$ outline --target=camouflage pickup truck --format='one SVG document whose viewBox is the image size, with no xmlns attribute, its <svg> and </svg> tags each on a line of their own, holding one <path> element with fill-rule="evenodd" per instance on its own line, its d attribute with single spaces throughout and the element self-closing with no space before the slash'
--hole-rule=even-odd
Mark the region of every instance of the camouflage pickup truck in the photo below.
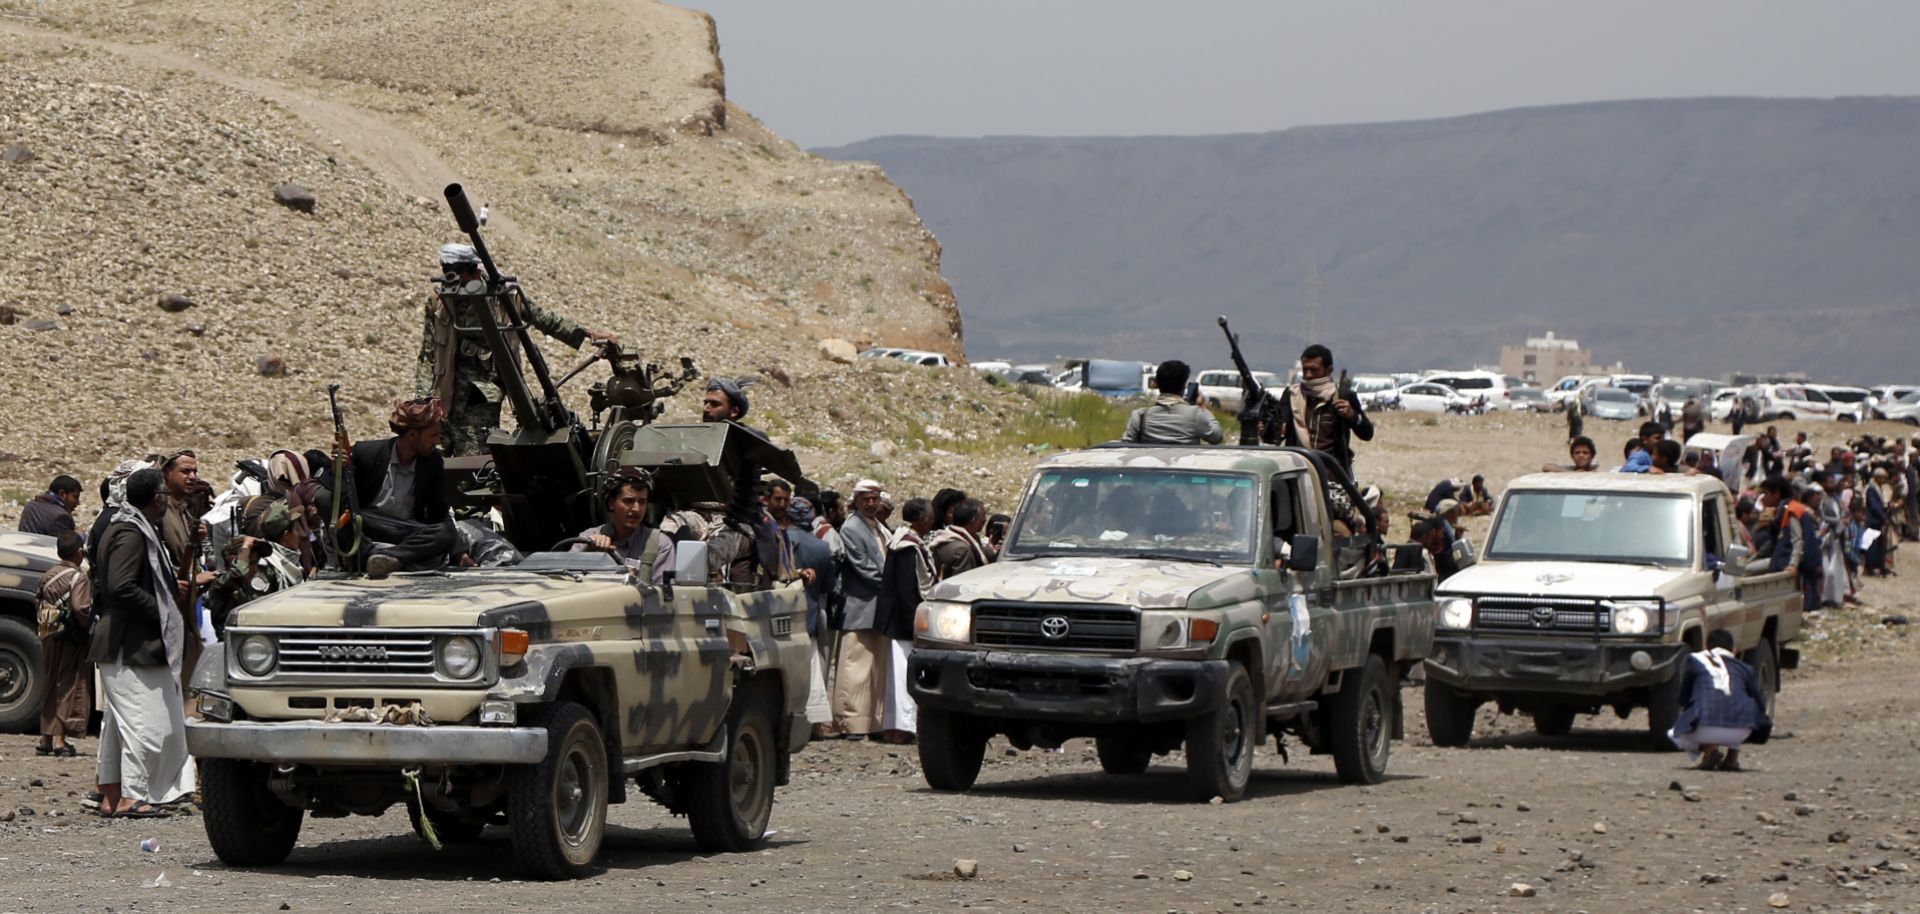
<svg viewBox="0 0 1920 914">
<path fill-rule="evenodd" d="M 35 614 L 35 602 L 40 580 L 48 570 L 59 564 L 52 537 L 14 532 L 0 533 L 0 732 L 33 731 L 38 721 L 38 713 L 47 685 Z"/>
<path fill-rule="evenodd" d="M 765 833 L 776 785 L 786 783 L 791 752 L 805 743 L 809 659 L 802 593 L 787 589 L 737 594 L 716 586 L 640 584 L 606 553 L 535 553 L 515 567 L 316 581 L 245 605 L 231 619 L 223 652 L 209 651 L 196 671 L 200 720 L 189 723 L 189 747 L 203 763 L 204 822 L 212 847 L 223 862 L 243 866 L 275 865 L 289 856 L 305 816 L 373 815 L 405 803 L 418 829 L 450 842 L 473 840 L 488 823 L 509 825 L 514 856 L 528 873 L 542 878 L 571 878 L 588 873 L 602 842 L 608 804 L 629 799 L 629 784 L 690 822 L 699 846 L 714 852 L 756 847 Z"/>
<path fill-rule="evenodd" d="M 1733 495 L 1717 477 L 1596 473 L 1553 473 L 1520 477 L 1504 491 L 1480 563 L 1445 580 L 1436 596 L 1440 613 L 1435 648 L 1427 663 L 1425 702 L 1430 735 L 1437 746 L 1459 746 L 1469 742 L 1477 708 L 1486 703 L 1532 715 L 1535 731 L 1552 737 L 1568 733 L 1578 716 L 1610 710 L 1624 720 L 1634 708 L 1647 707 L 1649 736 L 1660 746 L 1671 746 L 1666 734 L 1680 712 L 1679 674 L 1689 653 L 1702 649 L 1709 631 L 1726 628 L 1757 673 L 1771 713 L 1782 667 L 1797 666 L 1802 598 L 1790 572 L 1769 572 L 1765 558 L 1751 556 L 1733 520 Z"/>
<path fill-rule="evenodd" d="M 919 706 L 919 751 L 927 783 L 939 790 L 965 790 L 974 785 L 989 738 L 1002 734 L 1013 746 L 1055 748 L 1069 738 L 1092 737 L 1106 772 L 1136 774 L 1147 770 L 1153 757 L 1185 746 L 1188 786 L 1194 799 L 1240 799 L 1250 782 L 1254 750 L 1270 734 L 1293 733 L 1315 753 L 1332 753 L 1340 778 L 1350 783 L 1378 783 L 1387 766 L 1390 740 L 1401 735 L 1400 681 L 1427 654 L 1433 639 L 1432 575 L 1387 572 L 1372 537 L 1346 535 L 1339 503 L 1358 504 L 1350 483 L 1317 452 L 1277 448 L 1126 446 L 1065 453 L 1041 464 L 1030 481 L 999 562 L 942 581 L 917 613 L 908 685 Z"/>
</svg>

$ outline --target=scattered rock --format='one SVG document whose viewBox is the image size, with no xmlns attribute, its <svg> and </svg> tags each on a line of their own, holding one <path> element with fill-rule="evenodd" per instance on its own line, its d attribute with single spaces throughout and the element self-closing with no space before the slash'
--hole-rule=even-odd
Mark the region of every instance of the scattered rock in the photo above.
<svg viewBox="0 0 1920 914">
<path fill-rule="evenodd" d="M 7 810 L 5 811 L 0 811 L 0 823 L 15 821 L 16 813 L 11 810 Z"/>
<path fill-rule="evenodd" d="M 29 781 L 29 786 L 37 788 L 45 786 L 42 778 L 34 778 Z"/>
<path fill-rule="evenodd" d="M 36 815 L 37 811 L 31 806 L 22 806 L 18 808 L 18 815 L 21 817 L 31 817 Z"/>
<path fill-rule="evenodd" d="M 196 337 L 201 337 L 205 335 L 206 329 L 204 325 L 200 324 L 189 324 L 184 328 L 186 332 Z"/>
<path fill-rule="evenodd" d="M 58 325 L 54 321 L 42 319 L 37 319 L 28 321 L 22 325 L 24 329 L 32 331 L 43 331 L 57 329 Z"/>
<path fill-rule="evenodd" d="M 0 305 L 0 325 L 10 325 L 16 323 L 20 316 L 19 310 L 13 306 L 9 305 Z"/>
<path fill-rule="evenodd" d="M 1479 820 L 1476 815 L 1469 813 L 1461 813 L 1455 821 L 1459 824 L 1478 824 Z"/>
<path fill-rule="evenodd" d="M 330 271 L 336 277 L 343 280 L 350 280 L 353 274 L 350 270 L 344 267 L 337 267 Z"/>
<path fill-rule="evenodd" d="M 164 293 L 159 297 L 158 305 L 162 310 L 172 313 L 179 313 L 195 306 L 196 302 L 183 294 L 175 293 Z"/>
<path fill-rule="evenodd" d="M 310 214 L 314 211 L 317 201 L 315 194 L 310 190 L 298 184 L 284 183 L 274 188 L 273 197 L 276 202 L 291 209 Z"/>
<path fill-rule="evenodd" d="M 20 144 L 11 144 L 0 154 L 0 159 L 9 164 L 26 164 L 38 158 L 27 146 Z"/>
<path fill-rule="evenodd" d="M 1778 823 L 1777 817 L 1764 811 L 1757 814 L 1756 821 L 1766 825 L 1773 825 Z"/>
<path fill-rule="evenodd" d="M 1189 882 L 1194 879 L 1194 875 L 1191 871 L 1183 869 L 1173 871 L 1172 877 L 1175 881 L 1182 882 Z"/>
<path fill-rule="evenodd" d="M 1767 898 L 1767 903 L 1770 907 L 1780 909 L 1790 907 L 1791 901 L 1790 897 L 1787 893 L 1781 892 L 1772 894 Z"/>
<path fill-rule="evenodd" d="M 1682 792 L 1681 797 L 1687 802 L 1697 803 L 1702 801 L 1702 795 L 1696 790 L 1689 789 Z"/>
<path fill-rule="evenodd" d="M 1219 806 L 1224 804 L 1224 798 L 1220 796 L 1214 796 L 1209 801 L 1209 805 Z"/>
<path fill-rule="evenodd" d="M 782 368 L 778 366 L 759 368 L 760 373 L 782 385 L 783 388 L 791 388 L 792 380 L 789 374 Z"/>
<path fill-rule="evenodd" d="M 1391 828 L 1387 825 L 1383 823 L 1375 824 L 1375 833 L 1384 834 L 1391 832 Z"/>
<path fill-rule="evenodd" d="M 55 312 L 58 316 L 68 316 L 74 313 L 76 309 L 72 306 L 67 304 L 62 304 L 56 307 Z"/>
<path fill-rule="evenodd" d="M 841 364 L 853 364 L 858 357 L 858 353 L 853 344 L 845 340 L 836 338 L 830 338 L 819 342 L 819 350 L 823 357 L 833 362 Z"/>
<path fill-rule="evenodd" d="M 1905 626 L 1910 624 L 1909 619 L 1906 615 L 1899 614 L 1885 616 L 1881 621 L 1881 625 L 1892 626 Z"/>
<path fill-rule="evenodd" d="M 1471 833 L 1459 836 L 1460 843 L 1467 844 L 1478 844 L 1482 843 L 1484 839 L 1482 835 L 1478 833 Z"/>
<path fill-rule="evenodd" d="M 1409 836 L 1403 835 L 1396 835 L 1391 838 L 1396 843 L 1400 843 L 1404 844 L 1409 842 Z"/>
<path fill-rule="evenodd" d="M 884 459 L 893 456 L 899 449 L 891 442 L 883 439 L 872 442 L 868 451 L 875 457 Z"/>
<path fill-rule="evenodd" d="M 1699 880 L 1703 884 L 1717 884 L 1725 881 L 1726 877 L 1724 874 L 1714 873 L 1702 873 Z"/>
<path fill-rule="evenodd" d="M 1532 808 L 1529 803 L 1521 802 L 1515 804 L 1515 810 L 1519 812 L 1530 812 Z"/>
<path fill-rule="evenodd" d="M 1012 846 L 1013 853 L 1026 853 L 1026 847 L 1024 844 L 1015 842 Z"/>
<path fill-rule="evenodd" d="M 1507 894 L 1512 897 L 1523 897 L 1530 898 L 1537 896 L 1537 891 L 1534 886 L 1524 883 L 1515 882 L 1510 885 Z"/>
<path fill-rule="evenodd" d="M 1603 822 L 1597 822 L 1593 824 L 1592 829 L 1593 833 L 1603 835 L 1608 833 L 1608 826 Z"/>
<path fill-rule="evenodd" d="M 1851 838 L 1850 834 L 1843 830 L 1838 830 L 1829 834 L 1828 838 L 1828 842 L 1837 844 L 1849 842 Z"/>
<path fill-rule="evenodd" d="M 256 356 L 256 367 L 259 374 L 266 377 L 284 377 L 287 373 L 287 366 L 283 358 L 276 355 Z"/>
<path fill-rule="evenodd" d="M 972 879 L 978 876 L 978 861 L 971 859 L 958 859 L 954 862 L 952 870 L 955 876 L 964 879 Z"/>
<path fill-rule="evenodd" d="M 1671 781 L 1668 786 L 1668 790 L 1675 792 L 1685 792 L 1688 788 L 1680 781 L 1676 779 Z"/>
<path fill-rule="evenodd" d="M 1812 815 L 1818 811 L 1818 807 L 1811 804 L 1799 804 L 1794 809 L 1795 815 L 1803 817 Z"/>
</svg>

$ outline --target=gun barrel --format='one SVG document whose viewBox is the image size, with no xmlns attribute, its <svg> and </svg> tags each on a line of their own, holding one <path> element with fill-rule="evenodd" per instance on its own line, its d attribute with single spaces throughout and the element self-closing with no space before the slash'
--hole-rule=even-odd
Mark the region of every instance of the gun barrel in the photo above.
<svg viewBox="0 0 1920 914">
<path fill-rule="evenodd" d="M 444 195 L 452 211 L 458 226 L 463 233 L 472 234 L 479 228 L 479 222 L 477 217 L 465 195 L 462 185 L 458 183 L 451 183 L 444 188 Z"/>
</svg>

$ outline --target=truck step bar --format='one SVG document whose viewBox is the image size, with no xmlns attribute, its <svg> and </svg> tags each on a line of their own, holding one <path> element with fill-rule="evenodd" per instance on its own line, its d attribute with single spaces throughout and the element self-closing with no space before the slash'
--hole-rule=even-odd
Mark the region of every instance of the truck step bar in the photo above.
<svg viewBox="0 0 1920 914">
<path fill-rule="evenodd" d="M 651 768 L 663 765 L 687 762 L 719 763 L 725 761 L 727 755 L 728 733 L 724 725 L 715 738 L 708 749 L 676 751 L 623 760 L 623 768 L 625 776 L 633 776 Z"/>
<path fill-rule="evenodd" d="M 1317 707 L 1317 701 L 1308 700 L 1295 702 L 1273 704 L 1265 707 L 1265 715 L 1270 718 L 1289 718 L 1313 712 Z"/>
</svg>

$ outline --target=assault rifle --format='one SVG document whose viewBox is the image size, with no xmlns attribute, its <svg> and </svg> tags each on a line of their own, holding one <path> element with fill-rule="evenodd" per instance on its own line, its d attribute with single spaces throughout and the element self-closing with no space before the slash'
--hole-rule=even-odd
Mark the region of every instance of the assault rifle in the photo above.
<svg viewBox="0 0 1920 914">
<path fill-rule="evenodd" d="M 334 495 L 324 520 L 325 538 L 335 569 L 348 571 L 348 560 L 359 553 L 364 541 L 363 524 L 355 481 L 352 477 L 351 458 L 343 414 L 336 400 L 341 384 L 333 383 L 328 386 L 328 396 L 336 435 L 333 446 L 332 473 Z M 349 520 L 350 536 L 342 531 L 339 519 L 343 498 Z"/>
<path fill-rule="evenodd" d="M 1277 436 L 1280 431 L 1277 414 L 1277 404 L 1255 377 L 1240 349 L 1237 335 L 1231 331 L 1226 316 L 1219 316 L 1218 322 L 1229 343 L 1231 359 L 1240 376 L 1243 394 L 1242 405 L 1239 415 L 1241 445 L 1257 445 L 1270 436 Z"/>
</svg>

